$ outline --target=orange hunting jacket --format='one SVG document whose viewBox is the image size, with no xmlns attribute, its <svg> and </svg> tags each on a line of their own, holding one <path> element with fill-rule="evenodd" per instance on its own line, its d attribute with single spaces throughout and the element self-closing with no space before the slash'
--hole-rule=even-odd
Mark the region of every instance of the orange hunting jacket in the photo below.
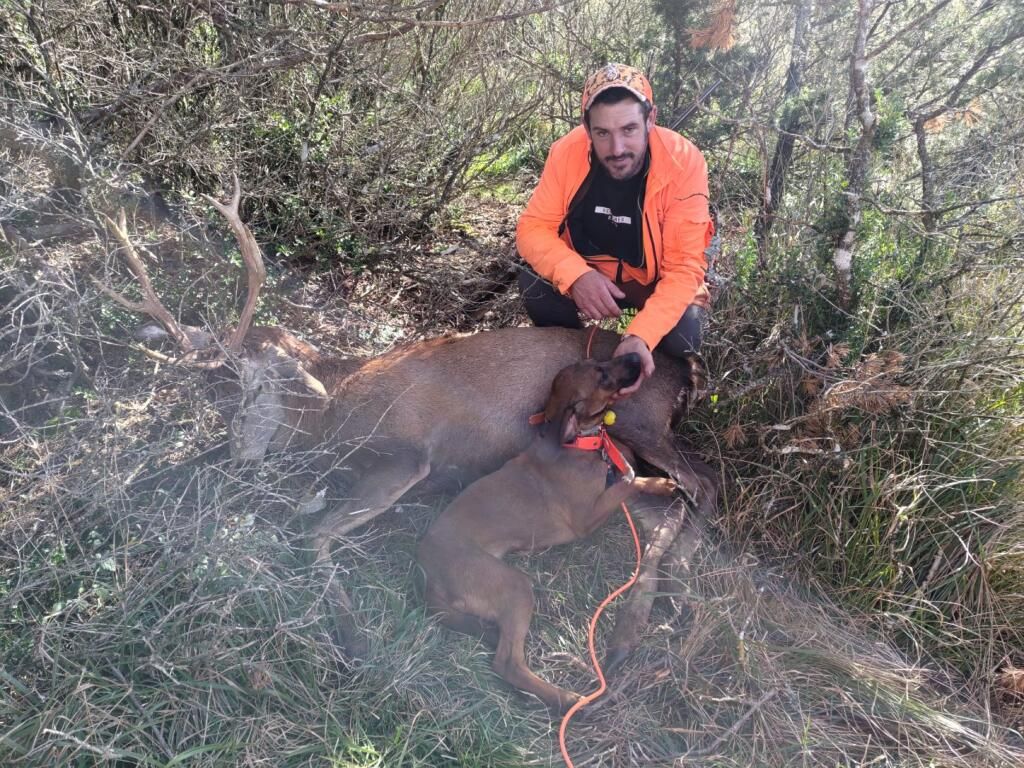
<svg viewBox="0 0 1024 768">
<path fill-rule="evenodd" d="M 676 324 L 691 303 L 703 303 L 705 291 L 703 280 L 707 266 L 704 252 L 715 230 L 709 214 L 707 167 L 701 152 L 692 143 L 674 131 L 656 125 L 649 137 L 650 159 L 642 217 L 643 266 L 637 269 L 622 262 L 622 281 L 634 280 L 646 286 L 655 281 L 655 290 L 625 331 L 641 338 L 653 349 Z M 621 263 L 613 256 L 582 257 L 573 249 L 567 226 L 563 226 L 571 202 L 590 170 L 592 145 L 582 124 L 552 145 L 537 187 L 518 222 L 516 237 L 519 253 L 537 273 L 565 295 L 577 278 L 593 267 L 614 281 Z"/>
</svg>

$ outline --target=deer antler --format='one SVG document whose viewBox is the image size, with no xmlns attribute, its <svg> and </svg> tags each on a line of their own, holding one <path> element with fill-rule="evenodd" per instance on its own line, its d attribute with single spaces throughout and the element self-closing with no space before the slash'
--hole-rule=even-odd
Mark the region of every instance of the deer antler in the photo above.
<svg viewBox="0 0 1024 768">
<path fill-rule="evenodd" d="M 221 214 L 228 223 L 238 242 L 247 274 L 247 297 L 238 324 L 225 345 L 231 354 L 238 354 L 241 350 L 243 341 L 251 325 L 260 291 L 266 277 L 266 272 L 261 251 L 252 233 L 242 221 L 239 214 L 239 206 L 241 194 L 238 175 L 233 173 L 234 189 L 230 204 L 223 204 L 209 195 L 203 195 Z"/>
<path fill-rule="evenodd" d="M 160 301 L 152 285 L 145 266 L 139 257 L 128 235 L 125 210 L 120 209 L 117 222 L 104 215 L 108 226 L 122 246 L 125 260 L 139 284 L 143 297 L 142 301 L 133 301 L 98 281 L 97 285 L 103 293 L 130 311 L 148 314 L 159 321 L 184 353 L 174 361 L 202 367 L 215 367 L 224 361 L 223 351 L 204 361 L 196 361 L 197 353 L 209 352 L 205 333 L 183 328 Z M 260 290 L 267 276 L 260 248 L 251 232 L 240 218 L 239 211 L 241 192 L 238 177 L 234 174 L 234 190 L 230 203 L 224 204 L 209 196 L 204 196 L 220 213 L 228 223 L 238 241 L 247 275 L 247 297 L 237 326 L 231 333 L 225 346 L 229 354 L 236 355 L 241 352 L 244 339 L 252 323 Z M 202 334 L 202 339 L 195 341 L 196 334 Z"/>
<path fill-rule="evenodd" d="M 133 301 L 96 280 L 95 282 L 101 291 L 116 302 L 130 311 L 147 314 L 158 320 L 186 354 L 193 352 L 194 348 L 187 335 L 159 299 L 152 285 L 145 266 L 136 251 L 128 236 L 125 210 L 120 208 L 117 223 L 104 214 L 107 225 L 121 245 L 124 251 L 124 257 L 131 271 L 139 283 L 143 296 L 143 301 Z"/>
</svg>

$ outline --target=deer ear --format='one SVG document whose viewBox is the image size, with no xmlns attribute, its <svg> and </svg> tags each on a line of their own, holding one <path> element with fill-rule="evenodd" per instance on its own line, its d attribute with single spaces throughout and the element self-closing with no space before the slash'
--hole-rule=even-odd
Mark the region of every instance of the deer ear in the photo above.
<svg viewBox="0 0 1024 768">
<path fill-rule="evenodd" d="M 329 402 L 330 398 L 324 386 L 321 381 L 307 372 L 303 366 L 298 365 L 301 379 L 308 390 L 321 401 L 321 407 L 325 408 Z"/>
<path fill-rule="evenodd" d="M 689 353 L 683 358 L 686 369 L 685 387 L 689 390 L 691 398 L 703 392 L 707 386 L 707 367 L 705 362 L 699 354 L 695 353 Z"/>
<path fill-rule="evenodd" d="M 260 382 L 263 387 L 270 386 L 276 394 L 288 394 L 310 399 L 309 403 L 302 403 L 302 407 L 322 410 L 329 404 L 330 398 L 323 383 L 309 372 L 300 362 L 275 345 L 271 345 L 259 352 L 243 358 L 241 362 L 244 369 L 249 375 L 241 375 L 242 382 L 249 381 Z M 247 386 L 243 382 L 243 390 Z"/>
<path fill-rule="evenodd" d="M 563 444 L 571 442 L 577 437 L 579 430 L 578 418 L 574 408 L 570 407 L 563 412 L 560 428 L 560 439 Z"/>
<path fill-rule="evenodd" d="M 193 326 L 185 325 L 178 325 L 193 350 L 203 350 L 211 348 L 214 343 L 214 336 L 209 332 Z M 171 336 L 162 325 L 149 323 L 139 327 L 132 333 L 133 339 L 146 343 L 152 343 L 165 340 Z"/>
<path fill-rule="evenodd" d="M 687 415 L 692 407 L 707 396 L 707 367 L 702 358 L 693 352 L 683 357 L 684 371 L 683 385 L 676 397 L 673 409 L 671 424 L 675 425 Z"/>
<path fill-rule="evenodd" d="M 322 409 L 326 407 L 330 399 L 325 387 L 321 381 L 307 371 L 301 363 L 293 358 L 286 356 L 281 365 L 281 371 L 286 379 L 299 383 L 302 391 L 293 391 L 292 394 L 313 398 L 318 401 L 318 407 Z"/>
<path fill-rule="evenodd" d="M 161 326 L 154 323 L 148 323 L 137 328 L 132 334 L 133 338 L 137 341 L 144 342 L 149 342 L 162 341 L 171 335 Z"/>
</svg>

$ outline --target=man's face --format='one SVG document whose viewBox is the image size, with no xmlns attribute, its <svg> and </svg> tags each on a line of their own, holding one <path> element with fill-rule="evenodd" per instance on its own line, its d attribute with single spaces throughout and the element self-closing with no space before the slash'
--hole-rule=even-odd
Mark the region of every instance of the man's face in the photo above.
<svg viewBox="0 0 1024 768">
<path fill-rule="evenodd" d="M 654 124 L 655 110 L 651 110 L 646 121 L 643 117 L 642 105 L 634 99 L 625 99 L 613 104 L 595 104 L 589 111 L 589 124 L 588 133 L 591 139 L 595 156 L 611 178 L 618 180 L 629 179 L 638 173 L 643 166 L 648 143 L 648 134 Z"/>
</svg>

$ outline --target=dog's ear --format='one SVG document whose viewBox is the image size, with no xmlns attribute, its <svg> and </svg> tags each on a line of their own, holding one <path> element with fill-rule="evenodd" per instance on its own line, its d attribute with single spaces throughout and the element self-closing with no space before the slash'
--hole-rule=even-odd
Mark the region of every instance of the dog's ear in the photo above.
<svg viewBox="0 0 1024 768">
<path fill-rule="evenodd" d="M 562 444 L 568 443 L 575 440 L 579 432 L 579 426 L 578 417 L 574 408 L 570 406 L 566 408 L 563 412 L 560 425 L 560 439 Z"/>
<path fill-rule="evenodd" d="M 567 409 L 571 409 L 572 394 L 571 389 L 571 376 L 568 368 L 560 371 L 553 380 L 547 401 L 544 408 L 544 421 L 561 424 L 564 415 Z"/>
</svg>

